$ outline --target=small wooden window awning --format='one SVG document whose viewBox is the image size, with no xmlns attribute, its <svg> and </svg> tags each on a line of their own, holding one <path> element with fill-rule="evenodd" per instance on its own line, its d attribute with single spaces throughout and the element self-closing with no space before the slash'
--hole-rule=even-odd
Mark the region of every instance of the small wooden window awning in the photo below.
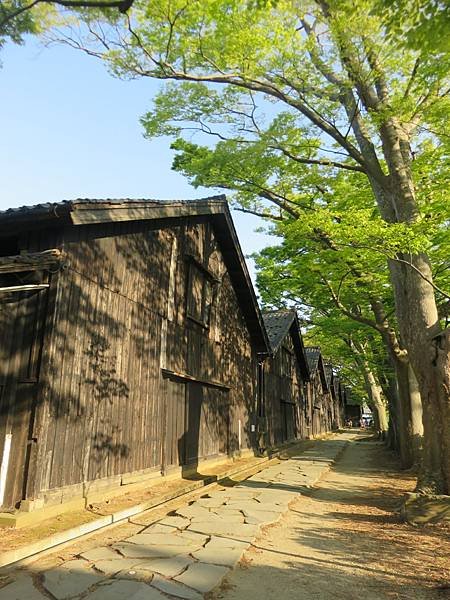
<svg viewBox="0 0 450 600">
<path fill-rule="evenodd" d="M 231 387 L 216 381 L 208 380 L 195 377 L 185 373 L 177 372 L 173 371 L 169 369 L 163 368 L 161 370 L 164 377 L 189 382 L 194 382 L 199 383 L 206 386 L 213 387 L 229 391 Z"/>
<path fill-rule="evenodd" d="M 4 274 L 55 269 L 61 263 L 62 257 L 62 252 L 57 249 L 52 249 L 41 252 L 35 253 L 27 253 L 11 256 L 0 256 L 0 275 Z M 38 291 L 49 287 L 49 283 L 37 283 L 31 284 L 12 285 L 0 287 L 0 293 L 8 293 L 28 291 Z"/>
<path fill-rule="evenodd" d="M 0 274 L 37 270 L 49 270 L 58 266 L 62 259 L 62 252 L 58 249 L 50 249 L 45 251 L 34 253 L 28 253 L 12 256 L 0 256 Z"/>
</svg>

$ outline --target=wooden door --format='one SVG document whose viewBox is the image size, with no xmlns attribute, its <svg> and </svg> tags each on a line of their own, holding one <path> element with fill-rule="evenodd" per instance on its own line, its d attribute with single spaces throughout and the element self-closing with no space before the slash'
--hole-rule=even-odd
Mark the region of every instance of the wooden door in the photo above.
<svg viewBox="0 0 450 600">
<path fill-rule="evenodd" d="M 229 448 L 229 406 L 228 391 L 192 382 L 187 384 L 185 451 L 186 464 L 196 464 L 200 458 L 204 459 L 223 454 L 228 454 Z"/>
<path fill-rule="evenodd" d="M 186 420 L 185 443 L 185 464 L 197 464 L 200 454 L 200 434 L 201 416 L 203 400 L 203 387 L 200 383 L 192 382 L 187 383 L 186 408 Z"/>
<path fill-rule="evenodd" d="M 32 437 L 38 390 L 40 361 L 42 350 L 44 320 L 47 302 L 47 291 L 22 292 L 0 296 L 0 504 L 7 509 L 15 508 L 26 495 L 26 491 L 29 462 L 36 442 Z"/>
<path fill-rule="evenodd" d="M 295 438 L 295 404 L 281 401 L 281 411 L 282 433 L 282 441 L 284 442 Z"/>
<path fill-rule="evenodd" d="M 203 392 L 203 398 L 200 428 L 200 444 L 199 451 L 202 458 L 214 457 L 219 455 L 228 454 L 229 418 L 228 392 L 214 387 L 204 387 Z"/>
<path fill-rule="evenodd" d="M 185 431 L 186 405 L 186 384 L 182 382 L 167 380 L 167 412 L 165 442 L 165 466 L 177 466 L 185 464 L 185 452 L 186 448 Z"/>
</svg>

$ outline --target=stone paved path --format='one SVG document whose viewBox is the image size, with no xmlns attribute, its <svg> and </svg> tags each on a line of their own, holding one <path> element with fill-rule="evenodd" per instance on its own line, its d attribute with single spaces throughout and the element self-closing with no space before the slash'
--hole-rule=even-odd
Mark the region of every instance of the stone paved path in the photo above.
<svg viewBox="0 0 450 600">
<path fill-rule="evenodd" d="M 415 527 L 403 523 L 396 511 L 407 489 L 414 485 L 414 477 L 409 473 L 400 471 L 398 462 L 382 443 L 369 438 L 361 431 L 355 443 L 350 443 L 333 468 L 325 474 L 309 493 L 300 496 L 292 502 L 275 527 L 267 528 L 246 552 L 244 561 L 228 574 L 224 582 L 211 596 L 218 600 L 450 600 L 450 529 L 443 524 Z"/>
<path fill-rule="evenodd" d="M 0 600 L 111 600 L 161 600 L 169 598 L 192 600 L 201 599 L 204 594 L 215 588 L 237 563 L 264 526 L 276 522 L 288 509 L 288 505 L 327 471 L 353 434 L 338 434 L 332 439 L 318 443 L 312 448 L 266 469 L 233 487 L 220 487 L 149 526 L 143 526 L 139 532 L 110 546 L 97 547 L 78 555 L 75 559 L 63 562 L 58 566 L 41 572 L 38 561 L 27 569 L 16 571 L 8 584 L 0 589 Z"/>
</svg>

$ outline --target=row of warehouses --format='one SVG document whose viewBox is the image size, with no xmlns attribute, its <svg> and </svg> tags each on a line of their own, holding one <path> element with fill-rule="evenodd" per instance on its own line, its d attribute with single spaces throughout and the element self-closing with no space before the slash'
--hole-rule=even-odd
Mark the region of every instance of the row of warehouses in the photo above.
<svg viewBox="0 0 450 600">
<path fill-rule="evenodd" d="M 291 441 L 315 436 L 341 427 L 346 392 L 330 365 L 325 364 L 319 348 L 304 348 L 296 311 L 285 310 L 261 313 L 224 196 L 196 201 L 81 200 L 10 209 L 0 214 L 0 503 L 3 511 L 29 510 L 82 497 L 86 490 L 112 490 L 134 479 L 194 471 L 200 462 L 259 451 Z"/>
</svg>

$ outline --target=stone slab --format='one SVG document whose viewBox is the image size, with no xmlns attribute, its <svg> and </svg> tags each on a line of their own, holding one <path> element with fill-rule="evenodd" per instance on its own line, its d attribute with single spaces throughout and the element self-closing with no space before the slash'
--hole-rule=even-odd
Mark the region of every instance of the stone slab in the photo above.
<svg viewBox="0 0 450 600">
<path fill-rule="evenodd" d="M 252 541 L 259 532 L 258 526 L 253 524 L 227 523 L 225 520 L 221 523 L 201 522 L 191 525 L 190 528 L 192 528 L 199 532 L 207 533 L 211 535 L 228 536 L 240 541 Z"/>
<path fill-rule="evenodd" d="M 151 587 L 145 583 L 131 580 L 113 580 L 113 582 L 100 586 L 86 597 L 86 600 L 168 600 L 165 596 L 155 588 Z"/>
<path fill-rule="evenodd" d="M 184 540 L 190 540 L 194 544 L 198 544 L 202 546 L 209 540 L 209 536 L 203 533 L 199 533 L 193 530 L 186 529 L 179 533 L 180 537 Z"/>
<path fill-rule="evenodd" d="M 224 576 L 228 573 L 229 569 L 225 567 L 204 563 L 195 563 L 189 567 L 186 571 L 174 579 L 202 593 L 206 593 L 221 583 Z"/>
<path fill-rule="evenodd" d="M 246 548 L 238 547 L 233 548 L 229 547 L 217 548 L 207 546 L 193 553 L 192 556 L 200 562 L 209 563 L 230 567 L 234 567 L 240 560 Z"/>
<path fill-rule="evenodd" d="M 192 517 L 191 520 L 191 524 L 197 523 L 200 522 L 209 522 L 213 523 L 215 522 L 220 523 L 223 519 L 217 512 L 211 511 L 212 512 L 208 512 L 208 514 L 200 516 Z M 186 529 L 189 530 L 189 527 Z"/>
<path fill-rule="evenodd" d="M 191 538 L 187 536 L 170 534 L 168 535 L 160 533 L 139 533 L 126 539 L 125 541 L 131 544 L 138 544 L 144 546 L 182 546 L 195 545 L 196 542 Z"/>
<path fill-rule="evenodd" d="M 269 482 L 267 481 L 263 481 L 259 479 L 249 479 L 244 482 L 245 487 L 259 491 L 268 487 L 269 486 Z"/>
<path fill-rule="evenodd" d="M 272 512 L 281 513 L 287 511 L 288 505 L 284 505 L 266 502 L 263 502 L 258 505 L 250 507 L 243 509 L 244 514 L 248 511 L 256 513 L 257 512 Z"/>
<path fill-rule="evenodd" d="M 262 510 L 258 511 L 251 511 L 247 510 L 245 516 L 245 523 L 250 524 L 257 524 L 255 525 L 273 523 L 279 520 L 283 512 L 267 511 Z"/>
<path fill-rule="evenodd" d="M 155 576 L 152 582 L 152 586 L 156 587 L 159 590 L 169 595 L 181 598 L 185 600 L 202 600 L 204 595 L 197 593 L 194 589 L 189 588 L 182 584 L 175 581 L 166 579 L 156 575 Z"/>
<path fill-rule="evenodd" d="M 186 546 L 146 546 L 135 544 L 128 544 L 124 542 L 124 543 L 115 544 L 114 547 L 127 558 L 166 558 L 180 554 L 182 554 L 185 550 L 188 554 L 193 547 L 189 546 L 189 550 Z"/>
<path fill-rule="evenodd" d="M 202 516 L 206 517 L 209 513 L 208 509 L 201 506 L 196 503 L 189 506 L 182 507 L 176 510 L 177 515 L 185 517 L 189 519 L 193 517 Z"/>
<path fill-rule="evenodd" d="M 252 488 L 246 487 L 248 488 L 233 487 L 230 496 L 230 498 L 236 499 L 237 498 L 241 499 L 241 498 L 245 499 L 246 498 L 251 498 L 259 494 L 259 491 Z"/>
<path fill-rule="evenodd" d="M 214 536 L 208 543 L 206 547 L 213 549 L 236 548 L 241 548 L 243 551 L 249 547 L 249 543 L 244 541 L 239 541 L 231 538 Z"/>
<path fill-rule="evenodd" d="M 258 500 L 254 499 L 248 499 L 244 500 L 239 501 L 241 502 L 236 502 L 232 500 L 230 500 L 227 504 L 228 510 L 232 511 L 236 511 L 237 510 L 241 511 L 246 508 L 254 508 L 260 506 L 260 502 Z"/>
<path fill-rule="evenodd" d="M 114 575 L 115 580 L 126 580 L 139 581 L 145 583 L 150 583 L 154 577 L 154 573 L 147 570 L 141 569 L 135 564 L 133 567 L 119 572 Z"/>
<path fill-rule="evenodd" d="M 86 591 L 92 586 L 103 581 L 106 577 L 97 573 L 92 569 L 87 567 L 87 562 L 81 559 L 67 561 L 60 566 L 47 571 L 44 574 L 43 586 L 59 600 L 78 595 Z"/>
<path fill-rule="evenodd" d="M 216 514 L 216 512 L 212 512 L 206 517 L 193 517 L 191 521 L 192 525 L 198 522 L 203 522 L 220 523 L 224 521 L 224 520 L 228 523 L 232 523 L 236 524 L 244 522 L 244 515 L 235 509 L 229 510 L 218 510 Z"/>
<path fill-rule="evenodd" d="M 137 566 L 139 570 L 144 570 L 158 573 L 167 577 L 173 577 L 179 574 L 195 561 L 188 555 L 179 555 L 179 556 L 163 559 L 149 560 L 141 563 Z"/>
<path fill-rule="evenodd" d="M 185 529 L 190 523 L 190 519 L 180 516 L 169 516 L 158 522 L 158 524 L 173 527 L 179 529 Z"/>
<path fill-rule="evenodd" d="M 23 576 L 5 586 L 0 589 L 0 600 L 47 600 L 49 599 L 34 587 L 31 577 L 27 576 Z"/>
<path fill-rule="evenodd" d="M 102 547 L 94 548 L 80 554 L 81 557 L 89 561 L 103 560 L 119 558 L 118 553 L 108 546 L 104 546 Z"/>
<path fill-rule="evenodd" d="M 218 508 L 223 505 L 223 504 L 225 500 L 224 498 L 217 498 L 211 497 L 213 498 L 202 498 L 198 500 L 197 500 L 196 504 L 202 507 L 207 509 L 212 508 Z"/>
<path fill-rule="evenodd" d="M 107 560 L 99 560 L 94 563 L 94 568 L 106 575 L 110 576 L 127 569 L 132 569 L 140 560 L 136 558 L 127 558 L 119 557 L 116 553 L 116 558 Z"/>
<path fill-rule="evenodd" d="M 140 532 L 141 533 L 150 534 L 163 534 L 167 535 L 177 530 L 175 527 L 158 522 L 158 523 L 153 524 L 145 528 L 145 530 Z"/>
</svg>

